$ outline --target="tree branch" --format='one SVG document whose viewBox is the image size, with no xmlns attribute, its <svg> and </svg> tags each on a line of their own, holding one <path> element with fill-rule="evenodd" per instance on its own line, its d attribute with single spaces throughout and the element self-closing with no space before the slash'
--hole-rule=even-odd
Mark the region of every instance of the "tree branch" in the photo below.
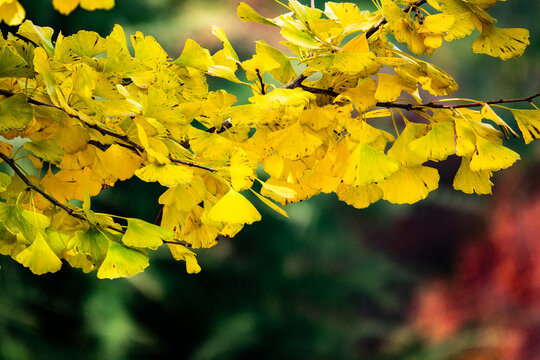
<svg viewBox="0 0 540 360">
<path fill-rule="evenodd" d="M 90 222 L 85 216 L 78 213 L 64 204 L 63 204 L 40 188 L 31 182 L 25 174 L 19 169 L 14 160 L 1 153 L 0 154 L 0 158 L 6 162 L 6 163 L 29 188 L 41 195 L 54 205 L 60 208 L 71 216 L 83 221 Z M 163 242 L 169 244 L 182 245 L 188 247 L 192 247 L 192 244 L 180 240 L 174 239 L 174 241 L 169 241 L 163 240 Z M 122 229 L 109 225 L 106 228 L 123 234 L 127 233 Z"/>
<path fill-rule="evenodd" d="M 495 104 L 522 102 L 532 102 L 532 100 L 540 96 L 540 92 L 526 97 L 510 99 L 503 99 L 488 101 L 480 101 L 468 103 L 456 104 L 439 104 L 432 102 L 418 105 L 414 104 L 404 104 L 392 102 L 377 102 L 375 106 L 389 108 L 399 108 L 407 110 L 424 110 L 425 108 L 442 109 L 447 109 L 466 108 L 483 106 L 486 104 L 490 105 Z M 328 95 L 326 96 L 336 97 L 340 94 L 330 89 L 323 89 L 315 88 L 303 85 L 299 86 L 304 90 L 315 94 Z"/>
</svg>

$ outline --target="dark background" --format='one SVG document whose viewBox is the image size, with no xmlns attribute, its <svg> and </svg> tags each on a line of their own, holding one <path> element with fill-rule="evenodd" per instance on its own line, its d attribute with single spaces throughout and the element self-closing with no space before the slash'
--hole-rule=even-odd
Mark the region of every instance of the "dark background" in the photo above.
<svg viewBox="0 0 540 360">
<path fill-rule="evenodd" d="M 392 205 L 382 201 L 360 211 L 337 201 L 334 195 L 319 196 L 287 207 L 290 219 L 262 210 L 264 220 L 247 227 L 235 238 L 223 241 L 213 249 L 197 252 L 203 271 L 195 276 L 186 274 L 184 264 L 173 261 L 166 247 L 152 255 L 150 268 L 131 279 L 101 280 L 65 265 L 59 273 L 37 276 L 5 256 L 0 259 L 0 359 L 148 359 L 152 358 L 203 359 L 521 359 L 540 358 L 540 287 L 537 283 L 540 274 L 538 218 L 540 214 L 538 179 L 540 148 L 535 142 L 525 147 L 520 139 L 510 141 L 510 146 L 522 155 L 522 161 L 494 176 L 494 196 L 487 197 L 454 192 L 450 183 L 460 162 L 452 158 L 438 165 L 441 173 L 440 188 L 416 205 Z M 34 24 L 51 26 L 67 36 L 81 29 L 95 30 L 105 37 L 117 22 L 130 34 L 139 30 L 162 43 L 172 58 L 178 57 L 186 38 L 193 38 L 206 47 L 217 49 L 219 43 L 210 33 L 211 24 L 223 27 L 243 59 L 250 57 L 259 38 L 277 46 L 278 34 L 258 25 L 242 23 L 235 18 L 237 1 L 118 0 L 114 10 L 89 12 L 79 9 L 67 17 L 53 11 L 50 0 L 20 0 Z M 496 6 L 492 13 L 502 27 L 525 27 L 531 31 L 531 45 L 521 59 L 504 61 L 471 53 L 472 38 L 446 44 L 429 60 L 453 75 L 462 88 L 455 96 L 487 100 L 527 96 L 540 90 L 540 33 L 537 23 L 540 13 L 540 5 L 537 1 L 511 0 Z M 153 221 L 158 211 L 156 199 L 164 189 L 132 179 L 102 193 L 93 202 L 97 209 Z M 277 16 L 282 10 L 270 1 L 246 1 L 266 16 Z M 210 86 L 234 92 L 242 102 L 246 92 L 221 81 Z M 373 10 L 372 2 L 358 1 L 360 7 Z M 500 113 L 512 125 L 507 113 Z"/>
</svg>

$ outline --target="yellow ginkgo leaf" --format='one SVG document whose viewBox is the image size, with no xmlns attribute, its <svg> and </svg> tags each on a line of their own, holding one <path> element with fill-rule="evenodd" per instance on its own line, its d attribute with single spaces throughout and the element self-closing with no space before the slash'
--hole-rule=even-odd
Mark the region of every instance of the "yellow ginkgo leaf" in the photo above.
<svg viewBox="0 0 540 360">
<path fill-rule="evenodd" d="M 474 171 L 470 170 L 470 165 L 471 157 L 462 157 L 461 164 L 454 178 L 453 185 L 454 189 L 462 191 L 465 193 L 470 194 L 475 193 L 480 195 L 483 194 L 491 194 L 492 192 L 491 188 L 493 184 L 490 180 L 492 173 L 490 170 Z"/>
<path fill-rule="evenodd" d="M 431 160 L 437 161 L 444 160 L 450 155 L 455 154 L 455 130 L 454 123 L 450 121 L 446 121 L 441 123 L 434 123 L 429 126 L 429 130 L 426 134 L 411 142 L 409 146 L 411 151 L 417 154 L 419 157 L 424 159 L 424 161 Z"/>
<path fill-rule="evenodd" d="M 498 57 L 504 60 L 521 56 L 527 46 L 530 44 L 529 39 L 529 32 L 527 29 L 517 28 L 498 28 L 491 24 L 482 23 L 482 33 L 473 44 L 472 48 L 475 53 L 483 53 L 494 57 Z"/>
<path fill-rule="evenodd" d="M 377 89 L 375 93 L 375 100 L 383 102 L 392 102 L 396 100 L 401 93 L 402 89 L 399 78 L 395 75 L 383 73 L 378 73 L 378 80 Z"/>
<path fill-rule="evenodd" d="M 159 182 L 161 185 L 169 187 L 184 183 L 190 182 L 193 177 L 193 170 L 186 166 L 173 164 L 162 164 L 152 163 L 135 171 L 135 175 L 145 182 Z"/>
<path fill-rule="evenodd" d="M 509 167 L 516 161 L 520 159 L 519 154 L 503 146 L 493 142 L 480 136 L 477 136 L 476 145 L 476 150 L 470 162 L 470 169 L 473 171 L 481 171 L 486 170 L 495 171 Z"/>
<path fill-rule="evenodd" d="M 24 19 L 26 14 L 24 9 L 17 0 L 4 0 L 0 2 L 0 22 L 5 22 L 8 26 L 13 26 L 21 24 Z"/>
<path fill-rule="evenodd" d="M 417 134 L 422 133 L 427 126 L 428 125 L 410 122 L 408 122 L 405 128 L 392 145 L 388 152 L 389 156 L 399 161 L 404 165 L 412 166 L 415 165 L 419 165 L 425 162 L 425 157 L 411 150 L 410 147 L 411 142 L 417 139 Z"/>
<path fill-rule="evenodd" d="M 308 156 L 314 152 L 316 148 L 322 144 L 322 140 L 311 131 L 301 126 L 299 121 L 294 124 L 294 125 L 278 131 L 268 134 L 268 140 L 271 147 L 280 155 L 290 160 L 300 159 Z"/>
<path fill-rule="evenodd" d="M 522 133 L 525 143 L 528 144 L 534 140 L 540 137 L 540 110 L 511 110 L 514 116 L 519 128 Z"/>
<path fill-rule="evenodd" d="M 262 202 L 273 210 L 288 218 L 289 216 L 285 211 L 270 200 L 269 199 L 250 189 L 252 193 L 256 195 Z"/>
<path fill-rule="evenodd" d="M 53 0 L 52 3 L 55 9 L 61 13 L 65 15 L 67 15 L 71 13 L 78 6 L 80 2 L 80 0 Z"/>
<path fill-rule="evenodd" d="M 172 240 L 174 235 L 173 231 L 144 221 L 139 219 L 132 218 L 128 218 L 128 227 L 122 239 L 122 242 L 129 247 L 157 249 L 163 242 L 163 240 Z"/>
<path fill-rule="evenodd" d="M 33 273 L 39 275 L 50 272 L 55 272 L 61 269 L 62 263 L 61 261 L 51 248 L 41 233 L 42 232 L 37 232 L 37 234 L 31 245 L 18 254 L 15 259 L 24 266 L 29 268 Z"/>
<path fill-rule="evenodd" d="M 169 244 L 169 248 L 173 256 L 177 260 L 184 260 L 186 263 L 186 269 L 189 274 L 199 273 L 201 271 L 201 267 L 198 264 L 196 258 L 195 253 L 184 246 L 179 244 Z"/>
<path fill-rule="evenodd" d="M 181 227 L 178 237 L 183 240 L 191 244 L 193 248 L 210 248 L 217 244 L 217 237 L 220 231 L 215 225 L 210 222 L 217 223 L 213 220 L 203 219 L 203 215 L 204 210 L 201 206 L 196 206 L 187 216 Z M 205 212 L 204 215 L 208 215 Z"/>
<path fill-rule="evenodd" d="M 377 101 L 375 95 L 377 87 L 377 82 L 373 79 L 369 78 L 359 83 L 357 87 L 350 88 L 336 97 L 336 101 L 343 100 L 343 98 L 349 99 L 354 105 L 359 112 L 363 112 L 371 108 L 375 107 Z"/>
<path fill-rule="evenodd" d="M 501 118 L 498 116 L 488 104 L 486 104 L 482 107 L 481 112 L 483 118 L 490 120 L 496 123 L 501 129 L 502 130 L 505 137 L 507 140 L 509 137 L 509 132 L 510 132 L 515 136 L 517 137 L 517 135 L 513 129 Z"/>
<path fill-rule="evenodd" d="M 406 203 L 411 204 L 426 198 L 430 191 L 434 190 L 438 187 L 439 175 L 436 169 L 424 166 L 417 166 L 415 167 L 402 167 L 385 181 L 379 184 L 383 192 L 383 198 L 391 203 L 404 204 Z"/>
<path fill-rule="evenodd" d="M 101 279 L 107 278 L 109 279 L 113 279 L 121 277 L 129 277 L 141 272 L 149 265 L 148 255 L 138 250 L 127 247 L 114 241 L 109 241 L 107 253 L 97 273 L 97 277 Z"/>
<path fill-rule="evenodd" d="M 358 186 L 365 186 L 373 183 L 382 181 L 391 175 L 399 169 L 399 162 L 388 156 L 382 152 L 375 149 L 368 145 L 361 143 L 355 149 L 347 161 L 346 168 L 343 178 L 343 182 L 346 184 Z"/>
<path fill-rule="evenodd" d="M 234 189 L 238 191 L 244 190 L 250 187 L 253 183 L 254 171 L 250 164 L 247 152 L 241 148 L 237 148 L 231 159 L 230 167 L 231 183 Z"/>
<path fill-rule="evenodd" d="M 115 4 L 115 0 L 80 0 L 80 4 L 83 9 L 93 11 L 91 10 L 101 9 L 105 9 L 107 10 L 112 8 Z"/>
<path fill-rule="evenodd" d="M 366 208 L 371 204 L 381 199 L 383 194 L 381 188 L 376 184 L 372 184 L 364 186 L 355 186 L 347 185 L 342 183 L 337 187 L 336 192 L 337 195 L 340 200 L 345 202 L 348 204 L 353 206 L 358 209 Z"/>
<path fill-rule="evenodd" d="M 209 219 L 213 221 L 220 222 L 237 224 L 241 224 L 245 223 L 250 224 L 261 219 L 261 215 L 253 205 L 242 195 L 233 189 L 230 189 L 228 193 L 223 196 L 210 210 L 208 214 Z"/>
<path fill-rule="evenodd" d="M 291 188 L 277 185 L 266 182 L 260 182 L 263 187 L 263 188 L 276 194 L 282 197 L 287 199 L 291 199 L 295 197 L 297 195 L 296 191 Z"/>
</svg>

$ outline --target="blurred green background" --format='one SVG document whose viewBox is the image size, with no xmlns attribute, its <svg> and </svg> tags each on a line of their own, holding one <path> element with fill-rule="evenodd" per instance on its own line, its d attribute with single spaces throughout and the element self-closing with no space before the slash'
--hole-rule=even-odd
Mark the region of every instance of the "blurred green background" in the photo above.
<svg viewBox="0 0 540 360">
<path fill-rule="evenodd" d="M 151 259 L 151 266 L 142 274 L 129 279 L 103 280 L 65 266 L 59 273 L 37 276 L 5 256 L 0 260 L 0 359 L 143 359 L 166 358 L 202 360 L 223 359 L 540 359 L 540 353 L 526 344 L 540 342 L 540 331 L 528 333 L 520 352 L 509 353 L 499 349 L 487 335 L 494 326 L 479 310 L 478 318 L 442 311 L 424 315 L 444 302 L 421 302 L 423 291 L 435 282 L 447 289 L 460 289 L 474 296 L 486 292 L 463 277 L 463 268 L 480 267 L 480 274 L 490 273 L 502 261 L 500 256 L 479 265 L 474 260 L 464 263 L 464 248 L 499 249 L 490 239 L 498 223 L 493 222 L 493 213 L 510 202 L 519 211 L 540 202 L 537 183 L 540 148 L 535 142 L 526 148 L 519 139 L 509 142 L 524 160 L 495 176 L 493 197 L 472 196 L 452 191 L 451 182 L 459 163 L 455 158 L 437 165 L 441 173 L 440 188 L 419 204 L 398 206 L 382 201 L 360 211 L 337 201 L 336 196 L 321 196 L 287 207 L 290 220 L 266 211 L 261 222 L 247 227 L 234 239 L 225 240 L 213 249 L 198 252 L 203 271 L 195 276 L 186 274 L 184 264 L 172 261 L 167 249 L 160 249 Z M 105 37 L 117 22 L 130 34 L 138 30 L 155 37 L 174 59 L 178 56 L 186 39 L 191 37 L 206 47 L 216 49 L 221 45 L 209 32 L 212 24 L 223 27 L 243 59 L 250 57 L 259 38 L 277 46 L 280 34 L 262 26 L 242 23 L 236 19 L 237 0 L 118 0 L 114 10 L 89 12 L 79 9 L 67 17 L 53 11 L 50 0 L 20 0 L 34 24 L 51 26 L 67 36 L 81 29 L 95 30 Z M 540 91 L 540 30 L 540 2 L 527 0 L 513 0 L 495 6 L 492 13 L 502 27 L 525 27 L 531 31 L 531 45 L 522 58 L 504 62 L 471 52 L 471 39 L 447 44 L 430 60 L 456 78 L 461 87 L 456 96 L 488 100 L 521 97 Z M 132 179 L 102 193 L 93 203 L 97 209 L 153 221 L 158 211 L 156 199 L 164 189 Z M 245 1 L 268 17 L 276 16 L 283 10 L 273 1 Z M 455 325 L 435 340 L 425 333 L 425 322 L 439 327 L 449 322 Z M 532 285 L 529 313 L 540 319 L 538 286 Z M 212 88 L 224 88 L 240 97 L 248 95 L 224 82 L 211 83 Z M 357 1 L 358 7 L 373 10 L 375 5 L 368 1 Z M 460 302 L 455 313 L 463 314 L 471 304 Z M 522 236 L 540 237 L 522 224 Z M 535 206 L 524 217 L 540 215 Z M 521 276 L 535 276 L 526 268 Z"/>
</svg>

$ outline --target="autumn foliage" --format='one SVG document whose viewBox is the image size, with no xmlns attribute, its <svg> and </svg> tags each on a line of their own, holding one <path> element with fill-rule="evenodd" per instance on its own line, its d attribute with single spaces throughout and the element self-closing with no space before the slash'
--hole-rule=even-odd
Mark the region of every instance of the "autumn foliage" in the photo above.
<svg viewBox="0 0 540 360">
<path fill-rule="evenodd" d="M 540 135 L 540 112 L 532 102 L 540 93 L 519 99 L 488 101 L 445 99 L 459 87 L 449 74 L 414 55 L 431 54 L 444 43 L 468 36 L 476 29 L 480 32 L 471 50 L 506 60 L 519 57 L 529 43 L 527 29 L 498 28 L 487 10 L 498 1 L 429 0 L 416 2 L 379 0 L 375 12 L 363 11 L 353 4 L 328 2 L 322 11 L 291 0 L 285 7 L 288 12 L 273 18 L 265 18 L 243 2 L 237 7 L 240 19 L 279 28 L 289 51 L 288 55 L 261 40 L 256 43 L 256 54 L 242 62 L 222 29 L 214 25 L 212 32 L 224 46 L 214 54 L 188 39 L 179 58 L 172 60 L 155 39 L 138 32 L 128 38 L 118 24 L 107 38 L 86 30 L 67 37 L 26 20 L 14 34 L 5 34 L 0 40 L 0 157 L 4 162 L 0 176 L 0 232 L 0 253 L 10 256 L 37 274 L 58 271 L 63 261 L 86 272 L 96 270 L 99 278 L 131 276 L 148 267 L 148 252 L 166 243 L 175 259 L 185 260 L 188 272 L 199 272 L 193 248 L 211 248 L 222 237 L 233 237 L 243 226 L 262 219 L 255 205 L 268 207 L 287 217 L 280 205 L 300 201 L 321 193 L 336 193 L 339 199 L 360 209 L 382 199 L 398 204 L 419 202 L 438 186 L 439 173 L 427 163 L 443 161 L 452 154 L 461 157 L 461 165 L 454 179 L 453 188 L 467 193 L 490 194 L 492 172 L 510 167 L 520 156 L 502 143 L 505 138 L 518 135 L 498 113 L 500 109 L 513 116 L 526 144 Z M 163 206 L 155 224 L 132 218 L 93 212 L 90 199 L 103 189 L 133 177 L 163 185 L 164 191 L 157 201 Z M 223 90 L 208 91 L 207 76 L 222 78 L 247 87 L 253 92 L 248 104 L 237 105 L 237 98 Z M 65 14 L 79 5 L 87 9 L 113 6 L 112 1 L 53 1 L 54 6 Z M 25 17 L 17 0 L 0 2 L 4 22 L 13 24 Z M 529 101 L 531 110 L 511 109 L 503 104 Z M 423 101 L 427 93 L 436 100 Z"/>
</svg>

